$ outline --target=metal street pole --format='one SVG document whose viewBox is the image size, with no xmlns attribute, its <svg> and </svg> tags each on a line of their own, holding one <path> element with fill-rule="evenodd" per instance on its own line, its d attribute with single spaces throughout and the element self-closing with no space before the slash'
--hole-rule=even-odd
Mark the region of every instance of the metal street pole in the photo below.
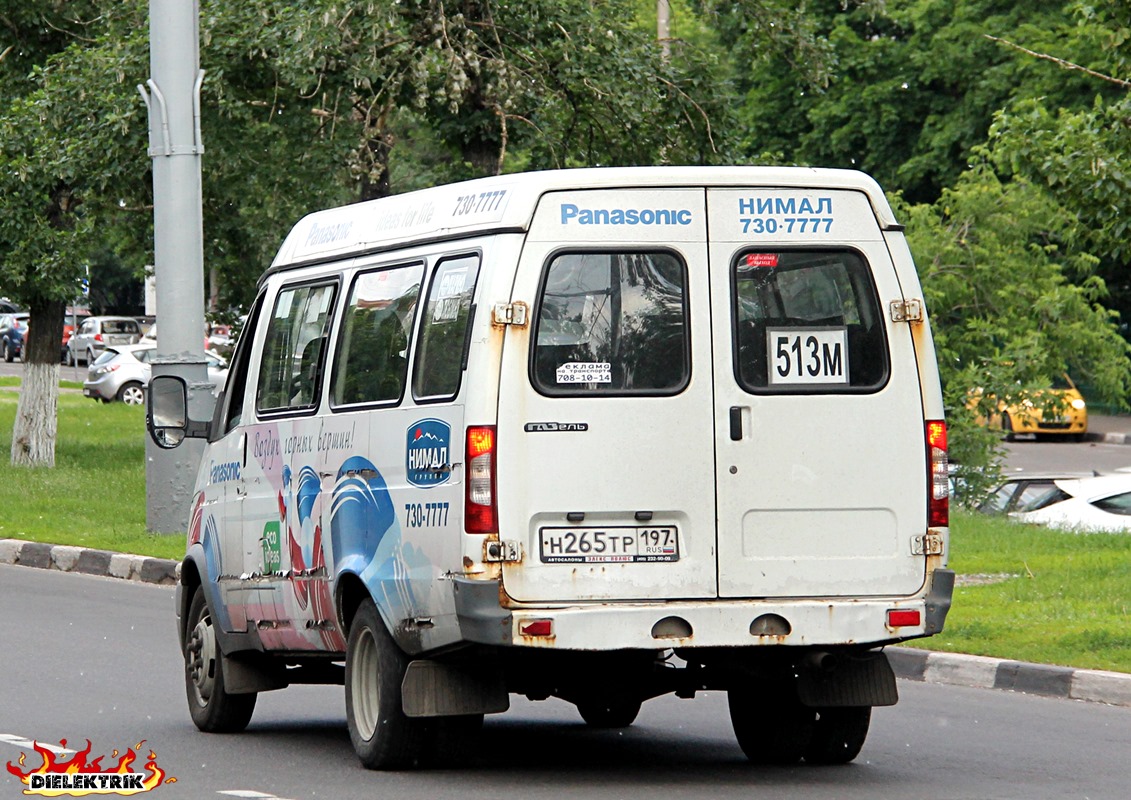
<svg viewBox="0 0 1131 800">
<path fill-rule="evenodd" d="M 150 0 L 151 77 L 140 90 L 149 110 L 149 154 L 152 159 L 154 198 L 154 241 L 158 336 L 152 375 L 178 375 L 189 385 L 189 413 L 195 419 L 209 419 L 213 402 L 204 357 L 204 295 L 201 174 L 200 90 L 204 75 L 199 68 L 198 0 Z M 192 438 L 174 450 L 161 450 L 146 438 L 147 526 L 150 531 L 165 532 L 186 531 L 195 477 L 203 451 L 203 441 Z"/>
</svg>

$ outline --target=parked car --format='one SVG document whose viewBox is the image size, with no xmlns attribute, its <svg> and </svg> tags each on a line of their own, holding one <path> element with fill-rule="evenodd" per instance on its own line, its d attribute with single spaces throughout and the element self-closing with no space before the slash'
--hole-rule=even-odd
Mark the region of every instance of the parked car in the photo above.
<svg viewBox="0 0 1131 800">
<path fill-rule="evenodd" d="M 1051 387 L 1021 397 L 1010 403 L 1003 401 L 997 404 L 996 410 L 987 417 L 980 417 L 981 423 L 995 429 L 1001 429 L 1007 441 L 1014 441 L 1018 434 L 1050 435 L 1070 437 L 1081 442 L 1086 435 L 1088 423 L 1086 402 L 1069 375 L 1062 375 Z M 970 394 L 969 404 L 973 406 L 981 401 L 982 389 L 975 389 Z"/>
<path fill-rule="evenodd" d="M 157 347 L 151 343 L 120 345 L 106 348 L 88 368 L 88 376 L 83 385 L 84 396 L 107 403 L 117 400 L 131 405 L 143 405 L 152 370 L 150 360 Z M 205 355 L 209 379 L 216 392 L 222 387 L 227 375 L 227 362 L 215 352 L 209 352 Z"/>
<path fill-rule="evenodd" d="M 22 358 L 22 352 L 29 322 L 29 314 L 25 312 L 17 312 L 0 315 L 0 350 L 5 361 L 10 363 L 16 358 Z"/>
<path fill-rule="evenodd" d="M 68 345 L 76 327 L 81 325 L 90 315 L 87 313 L 73 313 L 69 311 L 64 318 L 64 323 L 61 344 L 61 361 L 67 362 Z"/>
<path fill-rule="evenodd" d="M 1054 495 L 1049 496 L 1040 508 L 1029 511 L 1017 511 L 1010 514 L 1011 518 L 1024 522 L 1042 524 L 1050 527 L 1081 532 L 1131 532 L 1131 474 L 1115 474 L 1093 477 L 1058 480 L 1054 481 L 1056 491 Z"/>
<path fill-rule="evenodd" d="M 91 316 L 84 321 L 77 332 L 72 335 L 67 345 L 66 364 L 71 365 L 81 362 L 90 365 L 107 346 L 116 345 L 137 344 L 141 337 L 141 329 L 136 319 L 128 317 L 106 316 Z"/>
<path fill-rule="evenodd" d="M 23 310 L 18 304 L 5 297 L 0 299 L 0 314 L 3 314 L 19 312 Z"/>
<path fill-rule="evenodd" d="M 1096 476 L 1098 473 L 1061 473 L 1021 474 L 1008 477 L 978 505 L 978 512 L 993 514 L 1033 511 L 1063 499 L 1063 493 L 1056 485 L 1056 481 Z"/>
</svg>

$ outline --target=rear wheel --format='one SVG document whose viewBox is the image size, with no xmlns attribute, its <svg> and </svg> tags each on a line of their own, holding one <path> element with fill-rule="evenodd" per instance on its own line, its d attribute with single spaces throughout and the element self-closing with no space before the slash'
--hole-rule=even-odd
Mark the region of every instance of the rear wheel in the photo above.
<svg viewBox="0 0 1131 800">
<path fill-rule="evenodd" d="M 3 357 L 5 361 L 9 363 L 13 362 L 14 358 L 14 354 L 11 348 L 10 344 L 8 340 L 4 340 L 3 345 Z"/>
<path fill-rule="evenodd" d="M 599 728 L 621 728 L 630 726 L 636 718 L 640 710 L 642 704 L 640 700 L 632 698 L 618 698 L 612 699 L 580 701 L 576 705 L 582 718 L 589 726 Z"/>
<path fill-rule="evenodd" d="M 65 354 L 64 359 L 67 365 L 72 367 L 76 366 L 76 360 L 73 351 L 68 347 Z"/>
<path fill-rule="evenodd" d="M 226 690 L 220 649 L 217 640 L 210 611 L 202 588 L 197 588 L 189 608 L 184 651 L 187 697 L 191 716 L 197 727 L 204 732 L 238 732 L 247 727 L 253 713 L 257 697 L 256 693 L 242 694 L 229 694 Z"/>
<path fill-rule="evenodd" d="M 406 717 L 403 710 L 401 688 L 409 660 L 390 637 L 371 599 L 367 598 L 359 607 L 350 626 L 346 657 L 345 692 L 348 731 L 356 753 L 366 768 L 387 770 L 408 768 L 418 763 L 424 753 L 429 730 L 426 720 Z"/>
<path fill-rule="evenodd" d="M 757 764 L 784 765 L 797 763 L 806 753 L 814 736 L 816 712 L 800 703 L 789 687 L 764 687 L 754 690 L 743 687 L 729 689 L 728 696 L 731 720 L 738 743 L 750 762 Z"/>
<path fill-rule="evenodd" d="M 1003 412 L 1002 421 L 1002 428 L 1004 432 L 1005 441 L 1010 442 L 1016 441 L 1012 421 L 1010 414 Z"/>
<path fill-rule="evenodd" d="M 145 391 L 141 384 L 136 382 L 129 382 L 120 388 L 117 395 L 117 399 L 128 405 L 142 405 L 145 401 Z"/>
<path fill-rule="evenodd" d="M 94 363 L 95 357 L 93 351 L 88 349 L 86 352 L 86 362 L 88 366 Z"/>
<path fill-rule="evenodd" d="M 814 764 L 846 764 L 855 759 L 862 748 L 869 730 L 871 713 L 871 707 L 843 707 L 819 709 L 811 740 L 804 754 L 805 761 Z"/>
</svg>

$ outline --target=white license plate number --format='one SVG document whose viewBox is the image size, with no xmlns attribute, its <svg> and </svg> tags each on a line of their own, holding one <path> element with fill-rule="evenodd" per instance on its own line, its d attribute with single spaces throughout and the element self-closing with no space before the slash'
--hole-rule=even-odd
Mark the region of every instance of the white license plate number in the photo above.
<svg viewBox="0 0 1131 800">
<path fill-rule="evenodd" d="M 539 533 L 540 560 L 544 563 L 668 563 L 678 561 L 680 557 L 678 531 L 675 526 L 616 526 L 604 528 L 542 528 Z"/>
<path fill-rule="evenodd" d="M 791 328 L 771 328 L 767 330 L 767 344 L 770 385 L 841 385 L 849 383 L 847 331 L 845 327 L 817 327 L 809 329 Z"/>
</svg>

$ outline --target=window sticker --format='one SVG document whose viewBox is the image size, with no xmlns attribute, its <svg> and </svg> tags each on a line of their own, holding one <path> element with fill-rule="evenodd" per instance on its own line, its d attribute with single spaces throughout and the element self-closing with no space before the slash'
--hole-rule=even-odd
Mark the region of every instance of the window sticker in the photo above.
<svg viewBox="0 0 1131 800">
<path fill-rule="evenodd" d="M 767 348 L 770 365 L 770 385 L 819 385 L 848 383 L 848 352 L 846 327 L 805 329 L 799 328 L 771 328 L 767 330 Z"/>
<path fill-rule="evenodd" d="M 556 383 L 561 384 L 608 384 L 612 383 L 611 370 L 611 364 L 607 362 L 579 362 L 562 364 L 556 368 Z"/>
<path fill-rule="evenodd" d="M 442 277 L 436 295 L 432 318 L 433 323 L 456 321 L 458 318 L 468 270 L 464 268 L 449 270 Z"/>
</svg>

